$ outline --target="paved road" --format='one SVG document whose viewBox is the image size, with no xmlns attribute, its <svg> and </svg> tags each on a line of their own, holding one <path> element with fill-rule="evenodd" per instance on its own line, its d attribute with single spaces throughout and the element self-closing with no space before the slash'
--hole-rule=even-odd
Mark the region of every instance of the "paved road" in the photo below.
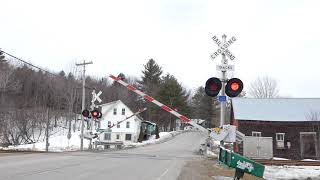
<svg viewBox="0 0 320 180">
<path fill-rule="evenodd" d="M 90 179 L 127 180 L 176 180 L 179 174 L 186 161 L 199 158 L 195 153 L 204 137 L 198 132 L 189 132 L 176 136 L 175 138 L 164 143 L 120 151 L 114 152 L 83 152 L 61 153 L 51 153 L 29 154 L 20 155 L 0 156 L 0 180 L 16 180 L 20 179 L 31 180 L 86 180 Z"/>
</svg>

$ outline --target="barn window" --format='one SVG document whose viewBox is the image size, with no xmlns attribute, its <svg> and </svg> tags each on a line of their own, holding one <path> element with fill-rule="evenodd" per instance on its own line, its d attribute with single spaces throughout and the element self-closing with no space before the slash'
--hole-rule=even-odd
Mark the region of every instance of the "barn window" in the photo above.
<svg viewBox="0 0 320 180">
<path fill-rule="evenodd" d="M 128 122 L 130 121 L 126 122 L 126 128 L 130 128 L 130 122 Z"/>
<path fill-rule="evenodd" d="M 120 128 L 120 124 L 118 120 L 117 124 L 117 128 Z"/>
<path fill-rule="evenodd" d="M 125 115 L 125 108 L 122 108 L 122 115 Z"/>
<path fill-rule="evenodd" d="M 276 133 L 276 144 L 278 149 L 283 149 L 284 147 L 284 139 L 285 133 Z"/>
<path fill-rule="evenodd" d="M 117 115 L 117 108 L 114 108 L 113 115 Z"/>
<path fill-rule="evenodd" d="M 257 137 L 261 137 L 261 132 L 253 131 L 252 132 L 252 136 Z"/>
<path fill-rule="evenodd" d="M 108 127 L 111 127 L 111 121 L 108 121 Z"/>
<path fill-rule="evenodd" d="M 120 138 L 120 134 L 117 134 L 116 137 L 117 140 L 121 139 Z"/>
</svg>

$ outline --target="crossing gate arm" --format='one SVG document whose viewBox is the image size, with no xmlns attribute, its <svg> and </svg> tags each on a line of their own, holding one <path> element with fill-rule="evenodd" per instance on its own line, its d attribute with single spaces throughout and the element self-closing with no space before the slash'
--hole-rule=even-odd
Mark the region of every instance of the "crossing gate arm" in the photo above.
<svg viewBox="0 0 320 180">
<path fill-rule="evenodd" d="M 126 87 L 131 91 L 141 96 L 148 101 L 153 103 L 161 108 L 166 111 L 172 114 L 182 120 L 193 126 L 201 131 L 205 133 L 208 133 L 208 130 L 205 128 L 197 124 L 196 122 L 192 121 L 188 118 L 182 115 L 176 111 L 158 101 L 152 97 L 139 90 L 133 86 L 123 81 L 122 81 L 120 77 L 116 77 L 112 75 L 109 75 L 109 77 L 113 79 L 113 80 Z"/>
</svg>

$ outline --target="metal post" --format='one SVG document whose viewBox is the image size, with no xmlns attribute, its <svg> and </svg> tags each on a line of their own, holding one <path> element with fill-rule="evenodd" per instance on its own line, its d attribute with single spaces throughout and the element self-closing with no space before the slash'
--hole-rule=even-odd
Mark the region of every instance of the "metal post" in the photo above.
<svg viewBox="0 0 320 180">
<path fill-rule="evenodd" d="M 85 108 L 85 66 L 89 64 L 93 64 L 93 62 L 92 61 L 88 62 L 84 62 L 86 61 L 84 59 L 83 63 L 79 64 L 75 64 L 78 66 L 83 66 L 82 86 L 83 86 L 82 89 L 82 112 Z M 81 140 L 80 149 L 82 152 L 83 148 L 83 144 L 84 128 L 84 118 L 85 117 L 81 116 Z"/>
<path fill-rule="evenodd" d="M 221 116 L 220 123 L 220 127 L 222 127 L 224 125 L 226 117 L 225 118 L 226 113 L 225 112 L 226 106 L 226 102 L 221 102 L 221 110 L 220 114 Z M 222 71 L 222 83 L 221 96 L 225 96 L 225 88 L 226 82 L 225 84 L 226 76 L 226 72 L 224 71 Z"/>
<path fill-rule="evenodd" d="M 91 106 L 90 110 L 93 111 L 95 106 L 94 104 L 93 97 L 94 99 L 95 90 L 93 90 L 92 94 L 93 98 L 92 96 Z M 90 127 L 90 133 L 92 133 L 93 121 L 92 117 L 91 119 L 88 119 L 88 122 L 90 123 L 88 123 Z M 92 139 L 90 139 L 89 142 L 89 148 L 91 151 L 92 147 Z"/>
<path fill-rule="evenodd" d="M 226 117 L 225 118 L 226 112 L 225 114 L 226 106 L 226 102 L 221 102 L 220 106 L 221 104 L 220 118 L 221 116 L 220 121 L 220 127 L 222 127 L 224 125 Z M 225 96 L 225 91 L 226 79 L 227 81 L 226 76 L 226 71 L 222 71 L 222 75 L 221 79 L 222 83 L 221 96 Z M 228 62 L 228 61 L 225 54 L 223 52 L 222 57 L 222 64 L 226 64 L 227 66 Z M 226 35 L 223 35 L 222 37 L 223 43 L 226 43 Z"/>
</svg>

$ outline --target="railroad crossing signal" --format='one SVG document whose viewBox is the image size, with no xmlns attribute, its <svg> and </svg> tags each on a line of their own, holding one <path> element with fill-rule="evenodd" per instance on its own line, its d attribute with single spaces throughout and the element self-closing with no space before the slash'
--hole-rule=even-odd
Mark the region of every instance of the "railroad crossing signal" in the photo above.
<svg viewBox="0 0 320 180">
<path fill-rule="evenodd" d="M 92 118 L 98 119 L 102 117 L 102 113 L 98 110 L 97 109 L 93 110 L 90 112 L 89 110 L 85 109 L 84 111 L 83 109 L 82 115 L 87 118 L 90 118 L 90 114 Z"/>
<path fill-rule="evenodd" d="M 216 36 L 215 36 L 212 38 L 214 42 L 218 45 L 219 49 L 214 52 L 211 56 L 212 59 L 214 59 L 218 56 L 220 55 L 218 54 L 224 54 L 229 57 L 230 60 L 234 60 L 235 58 L 235 57 L 228 49 L 228 47 L 236 41 L 236 38 L 234 36 L 229 40 L 223 43 L 223 41 L 222 41 Z"/>
<path fill-rule="evenodd" d="M 94 89 L 92 93 L 93 99 L 92 97 L 92 102 L 98 101 L 100 104 L 102 101 L 99 96 L 103 93 L 100 91 L 96 94 Z"/>
<path fill-rule="evenodd" d="M 236 78 L 229 79 L 225 87 L 225 92 L 227 96 L 231 97 L 235 97 L 239 95 L 242 92 L 243 88 L 243 83 L 240 79 Z M 222 87 L 222 83 L 221 80 L 215 77 L 211 77 L 213 78 L 209 78 L 206 82 L 205 89 L 205 91 L 208 96 L 215 97 L 218 95 Z M 224 102 L 222 99 L 221 102 Z"/>
<path fill-rule="evenodd" d="M 92 111 L 95 107 L 96 109 L 95 101 L 98 101 L 100 104 L 102 101 L 100 97 L 99 97 L 102 93 L 100 90 L 96 95 L 95 90 L 94 91 L 93 89 L 92 94 L 91 106 L 90 107 Z"/>
</svg>

